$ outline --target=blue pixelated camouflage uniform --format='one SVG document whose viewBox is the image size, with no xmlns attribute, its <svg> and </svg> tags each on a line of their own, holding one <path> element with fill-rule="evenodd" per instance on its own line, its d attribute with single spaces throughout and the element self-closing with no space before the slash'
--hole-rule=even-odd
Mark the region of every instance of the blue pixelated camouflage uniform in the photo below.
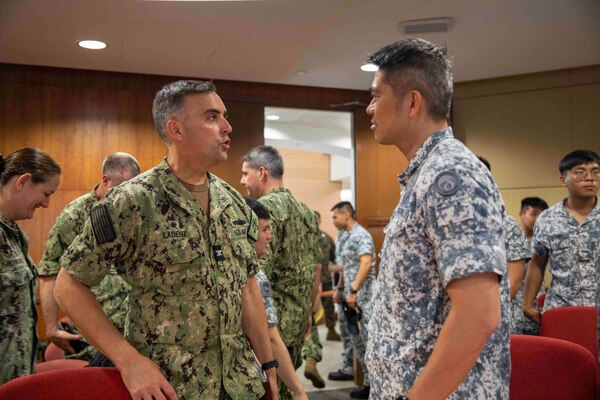
<svg viewBox="0 0 600 400">
<path fill-rule="evenodd" d="M 360 265 L 360 256 L 369 254 L 372 258 L 369 274 L 358 291 L 356 302 L 362 312 L 361 324 L 362 328 L 359 335 L 351 334 L 347 326 L 347 318 L 341 308 L 339 314 L 340 330 L 344 348 L 340 370 L 345 373 L 351 374 L 353 370 L 353 355 L 359 361 L 363 369 L 363 384 L 369 387 L 369 379 L 368 368 L 365 364 L 364 359 L 368 338 L 368 325 L 371 315 L 371 306 L 375 283 L 375 271 L 376 255 L 372 235 L 363 227 L 357 223 L 348 231 L 342 231 L 338 237 L 336 248 L 336 264 L 342 266 L 344 277 L 344 298 L 349 297 L 352 284 L 356 279 Z"/>
<path fill-rule="evenodd" d="M 537 255 L 547 257 L 549 270 L 552 276 L 552 281 L 547 293 L 542 313 L 550 309 L 563 306 L 585 306 L 600 307 L 600 283 L 599 279 L 600 263 L 600 204 L 596 198 L 596 206 L 581 225 L 564 207 L 565 200 L 554 205 L 541 213 L 534 226 L 534 235 L 532 241 L 532 252 Z M 598 331 L 600 339 L 600 324 Z"/>
<path fill-rule="evenodd" d="M 369 327 L 369 340 L 366 357 L 371 381 L 371 397 L 375 399 L 394 399 L 407 393 L 428 361 L 451 306 L 446 288 L 451 281 L 475 274 L 494 272 L 500 279 L 501 322 L 486 343 L 473 367 L 464 380 L 450 395 L 448 399 L 508 399 L 510 371 L 509 330 L 510 309 L 506 262 L 502 232 L 502 218 L 504 207 L 497 188 L 489 172 L 463 144 L 454 138 L 450 127 L 429 137 L 411 160 L 405 172 L 400 175 L 401 193 L 400 200 L 385 231 L 386 236 L 381 253 L 381 261 L 372 310 L 373 315 Z"/>
<path fill-rule="evenodd" d="M 257 283 L 261 291 L 264 303 L 265 310 L 269 327 L 276 326 L 279 324 L 278 314 L 276 307 L 274 303 L 273 294 L 272 288 L 270 282 L 267 277 L 262 271 L 258 271 L 255 277 Z"/>
<path fill-rule="evenodd" d="M 522 260 L 526 262 L 530 259 L 530 246 L 524 233 L 513 216 L 505 214 L 503 219 L 504 239 L 507 262 Z M 522 334 L 526 332 L 529 334 L 535 334 L 533 325 L 538 326 L 523 315 L 522 306 L 526 273 L 525 269 L 522 281 L 521 286 L 515 297 L 511 302 L 511 334 Z"/>
</svg>

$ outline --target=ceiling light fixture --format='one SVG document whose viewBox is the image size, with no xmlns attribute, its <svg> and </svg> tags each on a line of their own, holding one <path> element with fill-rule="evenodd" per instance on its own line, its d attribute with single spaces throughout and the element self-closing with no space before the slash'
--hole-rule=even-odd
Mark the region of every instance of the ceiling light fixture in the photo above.
<svg viewBox="0 0 600 400">
<path fill-rule="evenodd" d="M 80 40 L 79 42 L 78 40 L 78 45 L 83 48 L 95 50 L 103 49 L 107 47 L 107 44 L 103 42 L 95 40 Z"/>
<path fill-rule="evenodd" d="M 400 22 L 400 30 L 405 34 L 411 35 L 412 34 L 432 33 L 441 32 L 446 32 L 452 28 L 453 22 L 453 18 L 443 17 L 445 18 L 426 19 L 416 20 L 412 20 Z"/>
<path fill-rule="evenodd" d="M 360 68 L 362 71 L 369 72 L 375 72 L 380 68 L 376 65 L 371 63 L 365 63 L 367 64 L 363 64 Z"/>
<path fill-rule="evenodd" d="M 269 114 L 265 116 L 265 119 L 271 121 L 276 121 L 280 119 L 280 116 L 275 114 Z"/>
</svg>

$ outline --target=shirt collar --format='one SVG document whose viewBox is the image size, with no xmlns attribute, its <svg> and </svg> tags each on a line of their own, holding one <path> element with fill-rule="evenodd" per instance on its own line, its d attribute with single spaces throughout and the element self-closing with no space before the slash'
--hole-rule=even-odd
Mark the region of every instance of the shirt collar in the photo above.
<svg viewBox="0 0 600 400">
<path fill-rule="evenodd" d="M 405 171 L 398 175 L 398 179 L 401 185 L 405 186 L 409 180 L 414 174 L 436 146 L 442 141 L 448 139 L 454 138 L 451 126 L 439 131 L 428 137 L 412 158 L 409 163 Z"/>
</svg>

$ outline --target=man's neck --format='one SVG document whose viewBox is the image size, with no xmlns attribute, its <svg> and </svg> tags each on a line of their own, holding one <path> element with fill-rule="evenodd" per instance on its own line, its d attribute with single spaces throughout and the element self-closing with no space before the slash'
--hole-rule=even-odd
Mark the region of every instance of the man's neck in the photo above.
<svg viewBox="0 0 600 400">
<path fill-rule="evenodd" d="M 285 187 L 284 186 L 283 182 L 281 179 L 277 179 L 269 178 L 265 184 L 264 189 L 263 196 L 272 190 Z"/>
<path fill-rule="evenodd" d="M 350 231 L 354 228 L 353 227 L 358 223 L 355 220 L 351 219 L 350 219 L 347 224 L 345 230 L 349 232 Z"/>
<path fill-rule="evenodd" d="M 170 151 L 167 157 L 167 162 L 176 177 L 180 180 L 192 185 L 199 185 L 206 182 L 207 176 L 208 168 L 200 165 L 196 162 L 187 162 L 173 154 Z"/>
<path fill-rule="evenodd" d="M 409 161 L 410 161 L 426 140 L 437 132 L 442 130 L 448 127 L 448 123 L 444 120 L 440 121 L 433 121 L 428 119 L 424 121 L 413 131 L 412 136 L 409 132 L 409 137 L 411 138 L 410 142 L 396 145 Z"/>
<path fill-rule="evenodd" d="M 597 200 L 597 196 L 591 197 L 581 198 L 579 197 L 569 196 L 565 204 L 565 208 L 571 213 L 576 213 L 577 215 L 586 217 L 592 212 L 596 205 Z"/>
</svg>

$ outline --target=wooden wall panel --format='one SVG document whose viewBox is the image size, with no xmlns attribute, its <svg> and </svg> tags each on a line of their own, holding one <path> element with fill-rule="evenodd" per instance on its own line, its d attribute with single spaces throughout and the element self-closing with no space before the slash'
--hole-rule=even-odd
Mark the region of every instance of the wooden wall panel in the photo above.
<svg viewBox="0 0 600 400">
<path fill-rule="evenodd" d="M 342 188 L 341 182 L 332 182 L 329 180 L 330 174 L 330 156 L 326 154 L 305 151 L 280 147 L 279 150 L 283 158 L 285 167 L 284 176 L 284 184 L 292 193 L 297 198 L 314 210 L 318 211 L 321 215 L 322 222 L 320 228 L 336 240 L 338 232 L 332 222 L 330 209 L 335 204 L 340 201 L 340 192 Z"/>
<path fill-rule="evenodd" d="M 600 123 L 600 115 L 597 110 L 600 105 L 600 66 L 589 67 L 457 84 L 453 112 L 453 120 L 455 131 L 464 137 L 466 145 L 474 152 L 487 158 L 492 166 L 492 173 L 499 187 L 509 215 L 518 216 L 522 197 L 539 196 L 552 205 L 568 194 L 559 184 L 558 164 L 564 155 L 573 150 L 583 148 L 600 151 L 600 137 L 597 133 L 597 127 Z"/>
<path fill-rule="evenodd" d="M 372 234 L 377 252 L 378 254 L 383 243 L 384 235 L 383 230 L 399 200 L 400 190 L 397 175 L 405 169 L 408 163 L 403 154 L 394 146 L 384 146 L 377 143 L 370 128 L 370 118 L 363 109 L 354 110 L 355 144 L 356 208 L 358 222 L 362 225 Z"/>
</svg>

